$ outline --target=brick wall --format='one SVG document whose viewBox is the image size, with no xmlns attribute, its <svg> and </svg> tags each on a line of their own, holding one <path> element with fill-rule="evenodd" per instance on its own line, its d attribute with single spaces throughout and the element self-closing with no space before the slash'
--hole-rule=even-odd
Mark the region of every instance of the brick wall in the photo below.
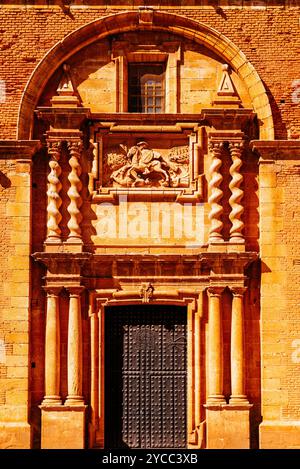
<svg viewBox="0 0 300 469">
<path fill-rule="evenodd" d="M 261 432 L 262 447 L 279 447 L 278 429 L 282 423 L 287 425 L 280 435 L 282 447 L 294 447 L 300 444 L 296 426 L 289 422 L 300 420 L 299 401 L 299 364 L 297 360 L 297 342 L 300 338 L 299 303 L 299 244 L 297 240 L 299 228 L 299 153 L 289 150 L 273 161 L 275 149 L 270 157 L 272 161 L 260 165 L 259 192 L 257 185 L 257 160 L 248 156 L 245 162 L 245 185 L 254 188 L 246 203 L 245 220 L 247 225 L 245 231 L 249 249 L 257 250 L 258 226 L 258 195 L 260 202 L 260 244 L 262 260 L 261 318 L 259 318 L 259 272 L 251 272 L 252 283 L 247 292 L 246 353 L 248 366 L 247 385 L 250 400 L 254 403 L 254 427 L 259 423 L 261 412 L 264 420 Z M 0 352 L 0 421 L 22 422 L 22 437 L 14 427 L 2 433 L 4 440 L 0 441 L 0 447 L 29 447 L 29 431 L 27 426 L 29 333 L 29 263 L 31 223 L 30 218 L 30 176 L 28 164 L 9 159 L 0 160 Z M 271 2 L 270 8 L 265 8 L 267 2 L 255 2 L 259 8 L 247 8 L 239 5 L 247 2 L 218 2 L 235 4 L 235 8 L 225 8 L 219 13 L 212 7 L 192 9 L 192 2 L 184 8 L 179 8 L 181 2 L 174 1 L 170 11 L 204 23 L 216 29 L 233 41 L 246 55 L 258 72 L 267 89 L 273 112 L 277 140 L 300 134 L 300 116 L 297 89 L 300 72 L 298 53 L 300 44 L 299 11 L 295 1 L 290 9 L 287 2 Z M 15 2 L 0 2 L 0 79 L 5 83 L 6 100 L 0 104 L 0 138 L 13 140 L 16 135 L 18 110 L 23 90 L 34 68 L 52 46 L 75 29 L 102 16 L 125 9 L 102 5 L 87 9 L 71 8 L 71 14 L 64 14 L 60 7 L 44 7 L 48 2 L 39 1 L 40 8 L 18 8 Z M 35 446 L 39 444 L 39 405 L 43 395 L 44 297 L 41 293 L 42 269 L 36 263 L 31 272 L 33 285 L 31 338 L 32 348 L 30 357 L 35 366 L 31 371 L 31 386 L 32 412 L 30 417 L 34 430 Z M 34 214 L 33 251 L 41 250 L 45 234 L 41 227 L 45 227 L 45 200 L 38 195 L 45 192 L 47 163 L 42 154 L 36 156 L 33 186 L 33 210 Z M 262 355 L 262 396 L 260 396 L 260 361 Z M 261 319 L 261 352 L 258 340 L 259 319 Z M 66 345 L 63 341 L 62 356 L 65 361 Z M 251 438 L 255 446 L 256 434 Z M 252 352 L 255 339 L 255 353 Z"/>
<path fill-rule="evenodd" d="M 245 54 L 256 69 L 267 88 L 275 121 L 276 138 L 286 138 L 289 133 L 296 135 L 300 133 L 299 90 L 300 67 L 297 55 L 300 45 L 299 22 L 299 7 L 288 8 L 284 2 L 273 2 L 268 8 L 264 8 L 268 2 L 261 2 L 262 8 L 246 7 L 246 2 L 240 7 L 241 2 L 234 2 L 236 8 L 225 8 L 219 14 L 213 6 L 202 8 L 183 7 L 176 0 L 173 7 L 169 7 L 168 11 L 202 22 L 216 29 L 233 41 Z M 81 26 L 98 18 L 119 11 L 124 11 L 124 5 L 120 9 L 111 7 L 71 8 L 70 14 L 64 14 L 60 7 L 45 7 L 46 2 L 40 2 L 45 6 L 20 8 L 6 3 L 0 7 L 1 40 L 0 77 L 6 83 L 6 102 L 1 105 L 0 136 L 10 139 L 15 138 L 19 103 L 25 86 L 33 70 L 49 49 L 68 34 Z"/>
</svg>

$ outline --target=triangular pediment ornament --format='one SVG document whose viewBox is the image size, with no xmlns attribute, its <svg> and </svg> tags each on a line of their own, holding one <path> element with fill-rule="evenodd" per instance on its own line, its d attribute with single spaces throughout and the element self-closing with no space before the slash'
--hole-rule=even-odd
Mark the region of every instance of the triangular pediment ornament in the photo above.
<svg viewBox="0 0 300 469">
<path fill-rule="evenodd" d="M 237 92 L 229 73 L 229 67 L 227 64 L 223 64 L 222 69 L 223 73 L 217 91 L 217 95 L 213 101 L 213 105 L 217 107 L 227 107 L 232 108 L 232 107 L 236 108 L 241 107 L 241 100 Z"/>
<path fill-rule="evenodd" d="M 75 87 L 73 83 L 70 71 L 70 66 L 67 64 L 63 64 L 63 74 L 56 91 L 58 96 L 52 96 L 51 103 L 53 107 L 76 107 L 80 106 L 80 102 L 77 95 Z"/>
</svg>

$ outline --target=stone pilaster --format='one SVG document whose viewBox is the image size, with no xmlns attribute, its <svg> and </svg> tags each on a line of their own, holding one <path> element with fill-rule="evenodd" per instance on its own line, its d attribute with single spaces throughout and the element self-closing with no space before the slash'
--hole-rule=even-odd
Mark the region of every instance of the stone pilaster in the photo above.
<svg viewBox="0 0 300 469">
<path fill-rule="evenodd" d="M 84 287 L 76 286 L 67 288 L 70 294 L 69 305 L 68 339 L 68 360 L 67 364 L 68 370 L 67 374 L 68 378 L 68 393 L 65 405 L 69 406 L 78 405 L 84 405 L 84 400 L 82 394 L 82 330 L 81 307 L 81 293 Z"/>
<path fill-rule="evenodd" d="M 46 330 L 45 337 L 45 396 L 42 403 L 43 406 L 48 405 L 59 405 L 62 403 L 60 395 L 60 331 L 59 308 L 59 294 L 62 287 L 45 287 L 47 294 Z"/>
<path fill-rule="evenodd" d="M 233 296 L 232 305 L 231 328 L 231 391 L 230 404 L 247 404 L 249 403 L 246 396 L 244 386 L 245 388 L 244 352 L 244 339 L 243 337 L 244 333 L 243 320 L 244 322 L 243 313 L 243 298 L 246 288 L 242 287 L 232 287 L 231 289 Z"/>
<path fill-rule="evenodd" d="M 208 289 L 209 305 L 208 332 L 208 367 L 209 365 L 208 374 L 208 395 L 207 404 L 221 404 L 226 402 L 223 393 L 223 369 L 222 356 L 223 352 L 222 347 L 222 321 L 221 302 L 223 287 L 211 287 Z"/>
</svg>

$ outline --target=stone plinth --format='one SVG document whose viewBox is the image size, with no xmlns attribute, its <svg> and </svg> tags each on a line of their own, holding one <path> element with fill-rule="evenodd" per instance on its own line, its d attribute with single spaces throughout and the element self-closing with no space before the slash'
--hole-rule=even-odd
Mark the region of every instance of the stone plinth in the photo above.
<svg viewBox="0 0 300 469">
<path fill-rule="evenodd" d="M 85 416 L 86 406 L 40 406 L 42 414 L 41 433 L 41 449 L 84 449 L 85 445 Z"/>
<path fill-rule="evenodd" d="M 207 449 L 250 449 L 250 412 L 252 405 L 244 405 L 206 405 L 206 422 L 207 444 Z"/>
</svg>

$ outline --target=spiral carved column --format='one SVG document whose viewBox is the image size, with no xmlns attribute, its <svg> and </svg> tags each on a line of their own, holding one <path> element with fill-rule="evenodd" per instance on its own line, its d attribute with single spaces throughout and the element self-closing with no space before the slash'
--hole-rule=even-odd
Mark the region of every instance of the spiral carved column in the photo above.
<svg viewBox="0 0 300 469">
<path fill-rule="evenodd" d="M 59 193 L 63 185 L 60 182 L 59 177 L 61 173 L 61 168 L 59 164 L 60 157 L 61 153 L 61 143 L 58 141 L 48 141 L 48 152 L 51 157 L 49 164 L 50 168 L 50 172 L 48 176 L 48 189 L 47 193 L 48 199 L 47 212 L 48 216 L 47 225 L 47 237 L 46 241 L 51 242 L 60 242 L 61 238 L 61 229 L 59 228 L 59 224 L 62 218 L 60 211 L 60 207 L 62 203 L 62 200 Z"/>
<path fill-rule="evenodd" d="M 229 187 L 232 194 L 229 200 L 229 203 L 231 207 L 231 211 L 229 215 L 230 220 L 232 224 L 230 231 L 230 242 L 235 242 L 244 243 L 244 237 L 242 232 L 244 227 L 244 223 L 242 220 L 242 215 L 244 211 L 244 206 L 240 203 L 244 195 L 244 191 L 240 187 L 243 181 L 243 177 L 240 172 L 242 161 L 241 157 L 243 149 L 243 142 L 238 142 L 236 143 L 230 143 L 229 148 L 232 160 L 232 164 L 230 168 L 230 173 L 232 178 Z"/>
<path fill-rule="evenodd" d="M 223 212 L 223 206 L 219 203 L 223 196 L 223 192 L 220 187 L 223 177 L 220 172 L 220 168 L 222 164 L 221 153 L 223 144 L 221 143 L 210 142 L 209 147 L 212 157 L 212 161 L 209 170 L 210 177 L 209 186 L 209 197 L 208 201 L 211 207 L 209 215 L 210 224 L 209 237 L 209 242 L 222 242 L 223 238 L 222 233 L 223 223 L 221 219 L 221 216 Z"/>
<path fill-rule="evenodd" d="M 82 171 L 80 163 L 80 159 L 82 150 L 82 141 L 68 141 L 68 148 L 70 155 L 69 163 L 71 170 L 69 174 L 68 179 L 70 183 L 70 187 L 67 193 L 70 199 L 69 205 L 67 209 L 70 215 L 70 219 L 67 225 L 69 229 L 68 241 L 74 241 L 81 242 L 81 231 L 80 224 L 82 220 L 82 215 L 80 209 L 82 203 L 82 199 L 80 195 L 82 187 L 80 176 Z"/>
</svg>

